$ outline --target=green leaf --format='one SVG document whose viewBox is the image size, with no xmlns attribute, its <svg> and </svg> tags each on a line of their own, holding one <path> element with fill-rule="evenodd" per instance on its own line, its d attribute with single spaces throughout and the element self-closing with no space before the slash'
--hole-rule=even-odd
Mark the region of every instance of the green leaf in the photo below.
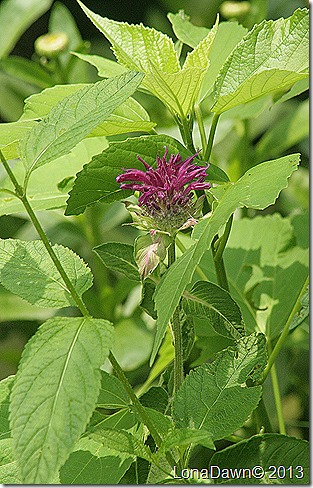
<svg viewBox="0 0 313 488">
<path fill-rule="evenodd" d="M 29 174 L 35 169 L 67 153 L 105 119 L 110 116 L 114 109 L 132 95 L 142 79 L 142 74 L 133 72 L 129 72 L 118 77 L 101 81 L 86 87 L 67 97 L 56 105 L 45 118 L 34 127 L 22 141 L 22 155 L 26 162 Z"/>
<path fill-rule="evenodd" d="M 97 407 L 102 408 L 113 409 L 127 407 L 130 402 L 123 385 L 117 378 L 111 375 L 104 371 L 101 371 L 101 384 L 99 396 L 97 402 Z"/>
<path fill-rule="evenodd" d="M 260 164 L 247 171 L 237 182 L 224 185 L 221 189 L 222 195 L 216 208 L 210 218 L 206 218 L 199 222 L 194 230 L 194 238 L 198 238 L 198 241 L 182 254 L 164 275 L 155 294 L 155 302 L 158 315 L 157 328 L 151 361 L 153 361 L 163 338 L 168 323 L 179 302 L 182 293 L 192 278 L 196 266 L 210 245 L 214 237 L 236 209 L 243 206 L 258 209 L 263 209 L 275 202 L 280 191 L 286 187 L 289 176 L 296 170 L 299 163 L 299 155 L 295 154 Z"/>
<path fill-rule="evenodd" d="M 9 376 L 0 382 L 0 440 L 10 437 L 9 416 L 9 396 L 14 382 L 15 376 Z"/>
<path fill-rule="evenodd" d="M 290 329 L 292 330 L 294 329 L 303 323 L 309 316 L 309 286 L 307 286 L 300 300 L 301 306 L 300 310 L 299 310 L 293 318 L 290 325 Z"/>
<path fill-rule="evenodd" d="M 179 152 L 184 160 L 192 154 L 179 142 L 170 136 L 162 135 L 153 135 L 130 138 L 121 142 L 111 143 L 107 149 L 100 154 L 93 157 L 91 162 L 83 168 L 81 172 L 77 174 L 73 189 L 70 193 L 66 215 L 77 215 L 85 211 L 86 207 L 93 205 L 98 202 L 107 203 L 125 198 L 131 194 L 131 191 L 125 190 L 120 190 L 120 186 L 116 181 L 116 177 L 123 172 L 123 168 L 132 168 L 143 169 L 142 163 L 138 161 L 137 155 L 140 155 L 148 164 L 152 165 L 155 163 L 157 155 L 162 156 L 164 153 L 164 146 L 168 147 L 169 154 L 175 154 Z M 207 172 L 209 181 L 228 181 L 227 175 L 216 166 L 211 164 Z"/>
<path fill-rule="evenodd" d="M 140 276 L 138 271 L 138 267 L 134 258 L 134 250 L 133 246 L 128 244 L 116 242 L 112 242 L 108 243 L 105 243 L 93 249 L 94 252 L 98 255 L 101 260 L 109 269 L 117 271 L 122 273 L 130 279 L 136 281 L 140 281 Z"/>
<path fill-rule="evenodd" d="M 114 332 L 114 341 L 113 352 L 122 368 L 126 371 L 132 371 L 147 361 L 151 352 L 153 341 L 153 336 L 152 332 L 148 330 L 145 324 L 141 319 L 135 318 L 128 318 L 120 321 L 115 325 Z"/>
<path fill-rule="evenodd" d="M 249 101 L 260 96 L 288 87 L 307 76 L 308 60 L 308 32 L 309 26 L 307 9 L 298 9 L 290 18 L 266 21 L 256 26 L 244 37 L 231 54 L 222 68 L 216 81 L 214 92 L 214 104 L 211 110 L 217 113 L 221 113 L 235 106 Z M 245 62 L 241 63 L 244 58 Z"/>
<path fill-rule="evenodd" d="M 294 234 L 290 219 L 282 217 L 278 214 L 263 216 L 259 216 L 252 219 L 242 219 L 234 223 L 224 256 L 225 265 L 228 271 L 228 277 L 232 296 L 240 305 L 247 329 L 253 331 L 256 327 L 265 332 L 272 340 L 281 332 L 289 317 L 307 278 L 309 258 L 308 250 L 295 245 Z"/>
<path fill-rule="evenodd" d="M 52 3 L 52 0 L 42 0 L 39 2 L 36 0 L 29 0 L 26 2 L 22 0 L 6 0 L 1 3 L 0 12 L 0 58 L 5 57 L 13 48 L 19 38 L 29 26 L 30 26 L 42 15 L 48 10 Z"/>
<path fill-rule="evenodd" d="M 75 174 L 82 169 L 82 166 L 89 161 L 93 156 L 108 146 L 106 138 L 99 138 L 85 139 L 79 143 L 70 153 L 55 160 L 52 165 L 41 167 L 31 174 L 27 192 L 32 204 L 33 210 L 42 210 L 59 208 L 65 206 L 68 197 L 67 193 L 72 186 Z M 4 193 L 0 193 L 0 215 L 26 211 L 25 210 L 22 203 L 15 197 Z M 25 176 L 25 168 L 22 162 L 18 161 L 14 167 L 14 172 L 19 182 L 22 182 Z M 14 190 L 12 183 L 7 175 L 0 183 L 1 186 Z M 67 178 L 70 182 L 65 191 L 60 188 L 59 183 Z M 45 180 L 45 185 L 41 184 Z"/>
<path fill-rule="evenodd" d="M 6 484 L 23 484 L 19 475 L 17 467 L 13 452 L 12 439 L 7 438 L 7 439 L 0 440 L 0 479 L 1 483 Z"/>
<path fill-rule="evenodd" d="M 178 429 L 171 430 L 165 438 L 160 447 L 160 449 L 157 455 L 164 453 L 174 447 L 177 447 L 185 449 L 192 444 L 195 445 L 201 445 L 213 450 L 216 450 L 210 434 L 203 429 L 202 430 L 186 428 L 182 428 Z"/>
<path fill-rule="evenodd" d="M 149 461 L 151 460 L 151 454 L 149 448 L 145 446 L 143 442 L 134 436 L 130 433 L 122 430 L 114 429 L 104 429 L 100 428 L 96 430 L 87 434 L 87 436 L 107 448 L 113 449 L 115 451 L 127 454 L 133 456 L 138 456 Z"/>
<path fill-rule="evenodd" d="M 261 334 L 253 334 L 237 341 L 235 349 L 231 347 L 218 353 L 216 360 L 212 363 L 203 365 L 191 371 L 184 381 L 182 386 L 174 398 L 173 409 L 174 421 L 179 428 L 188 427 L 194 429 L 204 429 L 211 435 L 213 440 L 220 439 L 231 434 L 237 429 L 241 427 L 252 411 L 256 408 L 261 396 L 261 387 L 257 386 L 252 387 L 242 386 L 252 374 L 255 368 L 264 369 L 267 360 L 265 335 Z"/>
<path fill-rule="evenodd" d="M 19 152 L 18 141 L 24 137 L 26 133 L 30 131 L 32 127 L 37 123 L 31 120 L 27 120 L 25 121 L 20 121 L 8 123 L 4 123 L 0 124 L 0 148 L 7 160 L 14 159 L 19 157 Z"/>
<path fill-rule="evenodd" d="M 154 127 L 155 123 L 150 121 L 148 113 L 145 110 L 135 99 L 129 98 L 119 106 L 115 108 L 112 114 L 103 122 L 93 129 L 88 135 L 88 137 L 94 137 L 106 135 L 113 135 L 126 132 L 145 131 L 149 131 Z M 91 84 L 72 84 L 67 85 L 57 85 L 51 88 L 42 91 L 41 93 L 32 95 L 26 99 L 22 120 L 26 119 L 41 118 L 48 114 L 55 105 L 62 100 L 83 88 L 92 87 Z"/>
<path fill-rule="evenodd" d="M 232 483 L 241 484 L 309 484 L 309 443 L 304 440 L 277 434 L 263 434 L 254 436 L 247 440 L 242 441 L 221 451 L 215 453 L 211 459 L 210 464 L 210 468 L 215 478 L 215 483 L 223 483 L 232 479 Z M 223 469 L 226 476 L 228 471 L 228 477 L 221 478 L 222 471 Z M 254 471 L 255 466 L 262 468 Z M 247 469 L 244 475 L 243 468 Z M 262 477 L 262 469 L 265 471 Z M 230 476 L 232 472 L 235 476 Z M 252 476 L 255 472 L 256 476 Z"/>
<path fill-rule="evenodd" d="M 75 451 L 71 455 L 60 471 L 60 483 L 66 485 L 70 484 L 95 485 L 111 485 L 118 484 L 122 477 L 129 468 L 134 458 L 126 453 L 120 453 L 111 449 L 96 441 L 85 437 L 79 440 L 75 447 Z"/>
<path fill-rule="evenodd" d="M 51 75 L 39 64 L 35 62 L 28 59 L 17 56 L 10 56 L 0 62 L 0 68 L 5 72 L 10 75 L 20 79 L 27 83 L 34 85 L 40 88 L 45 88 L 51 86 L 53 82 Z"/>
<path fill-rule="evenodd" d="M 72 53 L 80 59 L 87 62 L 92 65 L 96 67 L 98 71 L 98 75 L 101 77 L 108 78 L 115 76 L 121 75 L 123 73 L 127 72 L 127 68 L 117 63 L 116 61 L 109 59 L 96 55 L 83 54 L 76 52 Z"/>
<path fill-rule="evenodd" d="M 0 281 L 4 287 L 33 304 L 38 306 L 59 307 L 69 306 L 75 304 L 69 291 L 41 241 L 23 241 L 11 239 L 0 239 Z M 93 278 L 90 270 L 82 260 L 72 250 L 56 244 L 53 248 L 62 265 L 72 282 L 77 292 L 80 296 L 91 287 Z"/>
<path fill-rule="evenodd" d="M 308 99 L 296 105 L 290 104 L 288 112 L 282 117 L 278 119 L 276 123 L 270 127 L 260 139 L 256 145 L 256 156 L 258 160 L 262 160 L 266 156 L 276 157 L 276 156 L 285 152 L 285 151 L 299 143 L 300 141 L 309 136 L 309 101 Z M 284 137 L 279 137 L 284 133 Z"/>
<path fill-rule="evenodd" d="M 76 442 L 86 426 L 95 407 L 100 387 L 100 367 L 108 355 L 112 340 L 112 327 L 106 320 L 81 317 L 72 318 L 56 317 L 44 323 L 28 343 L 24 351 L 11 395 L 10 418 L 14 448 L 22 479 L 24 483 L 48 484 L 52 482 L 58 469 L 62 466 L 72 451 Z"/>
<path fill-rule="evenodd" d="M 167 391 L 161 387 L 153 386 L 145 393 L 140 397 L 140 402 L 143 406 L 151 408 L 160 412 L 164 414 L 168 406 L 169 402 L 169 397 Z"/>
<path fill-rule="evenodd" d="M 168 36 L 152 28 L 144 27 L 142 24 L 138 25 L 130 25 L 124 22 L 119 22 L 104 18 L 88 9 L 82 2 L 78 0 L 78 2 L 85 13 L 94 24 L 107 38 L 113 46 L 113 51 L 118 61 L 129 69 L 144 72 L 149 71 L 151 63 L 167 73 L 174 73 L 180 70 L 180 68 L 173 42 Z"/>
<path fill-rule="evenodd" d="M 194 25 L 190 21 L 190 17 L 185 14 L 184 10 L 179 10 L 178 14 L 168 13 L 167 16 L 170 21 L 172 25 L 173 30 L 177 38 L 183 43 L 193 48 L 194 48 L 207 36 L 210 31 L 206 27 L 202 27 Z"/>
<path fill-rule="evenodd" d="M 183 302 L 183 306 L 186 314 L 188 315 L 206 319 L 220 335 L 234 339 L 239 339 L 244 333 L 244 327 L 240 309 L 228 292 L 213 283 L 203 281 L 199 281 L 193 285 L 190 292 L 186 292 Z"/>
</svg>

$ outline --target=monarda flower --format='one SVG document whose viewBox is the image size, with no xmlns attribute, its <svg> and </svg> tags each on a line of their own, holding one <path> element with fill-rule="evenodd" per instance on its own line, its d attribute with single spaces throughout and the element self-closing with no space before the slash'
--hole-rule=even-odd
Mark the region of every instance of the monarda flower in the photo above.
<svg viewBox="0 0 313 488">
<path fill-rule="evenodd" d="M 162 158 L 157 156 L 156 160 L 157 166 L 155 169 L 148 164 L 139 156 L 137 156 L 138 160 L 142 162 L 146 171 L 134 169 L 126 169 L 125 172 L 117 177 L 116 181 L 121 184 L 121 189 L 128 189 L 140 192 L 138 204 L 141 208 L 137 215 L 144 220 L 146 216 L 149 223 L 150 229 L 159 230 L 174 235 L 178 229 L 187 227 L 196 223 L 195 217 L 199 207 L 193 202 L 193 191 L 197 190 L 210 188 L 210 183 L 204 181 L 207 176 L 206 170 L 208 166 L 200 166 L 193 163 L 193 160 L 199 155 L 197 153 L 183 161 L 180 154 L 171 154 L 168 159 L 168 148 L 165 148 L 165 152 Z"/>
</svg>

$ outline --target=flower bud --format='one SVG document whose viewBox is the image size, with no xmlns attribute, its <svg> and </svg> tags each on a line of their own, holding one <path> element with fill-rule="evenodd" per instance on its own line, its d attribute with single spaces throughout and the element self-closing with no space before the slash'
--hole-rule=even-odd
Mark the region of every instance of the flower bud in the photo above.
<svg viewBox="0 0 313 488">
<path fill-rule="evenodd" d="M 251 6 L 249 2 L 247 1 L 240 2 L 236 1 L 225 1 L 221 4 L 220 8 L 220 12 L 223 16 L 224 17 L 228 19 L 231 18 L 236 18 L 241 17 L 245 15 L 249 12 Z"/>
<path fill-rule="evenodd" d="M 40 56 L 44 56 L 48 58 L 55 58 L 59 56 L 63 52 L 66 50 L 69 44 L 69 39 L 66 33 L 62 32 L 52 32 L 54 33 L 49 33 L 41 36 L 37 38 L 34 45 L 36 54 Z"/>
</svg>

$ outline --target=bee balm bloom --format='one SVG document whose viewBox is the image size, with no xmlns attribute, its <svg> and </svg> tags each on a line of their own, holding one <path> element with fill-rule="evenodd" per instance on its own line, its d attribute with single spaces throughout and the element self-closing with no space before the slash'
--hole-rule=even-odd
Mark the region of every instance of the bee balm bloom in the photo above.
<svg viewBox="0 0 313 488">
<path fill-rule="evenodd" d="M 138 204 L 143 209 L 146 216 L 152 218 L 158 229 L 172 234 L 176 230 L 185 224 L 188 219 L 194 219 L 196 211 L 196 207 L 192 200 L 192 190 L 206 189 L 210 188 L 210 183 L 205 182 L 207 166 L 200 166 L 193 163 L 193 160 L 197 157 L 197 153 L 183 161 L 180 154 L 171 154 L 168 159 L 168 149 L 166 148 L 164 156 L 161 159 L 158 155 L 156 159 L 157 166 L 155 169 L 145 162 L 141 157 L 137 156 L 138 160 L 142 162 L 146 171 L 134 169 L 126 169 L 125 172 L 117 177 L 116 181 L 121 184 L 121 189 L 128 189 L 141 192 L 139 197 Z"/>
</svg>

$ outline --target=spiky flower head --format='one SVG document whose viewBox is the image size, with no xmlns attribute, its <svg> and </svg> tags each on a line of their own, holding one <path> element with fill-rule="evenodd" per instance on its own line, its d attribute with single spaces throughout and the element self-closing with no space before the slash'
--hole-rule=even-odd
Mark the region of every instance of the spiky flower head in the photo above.
<svg viewBox="0 0 313 488">
<path fill-rule="evenodd" d="M 197 207 L 193 200 L 193 190 L 206 189 L 210 188 L 210 183 L 204 181 L 207 176 L 206 170 L 208 166 L 200 166 L 193 163 L 193 160 L 198 156 L 198 152 L 184 160 L 182 158 L 180 154 L 171 154 L 168 159 L 168 148 L 165 148 L 165 152 L 162 158 L 158 156 L 156 158 L 157 167 L 154 169 L 139 156 L 137 156 L 138 160 L 142 162 L 146 171 L 135 169 L 128 169 L 116 178 L 116 181 L 121 184 L 121 189 L 128 189 L 140 192 L 138 204 L 141 209 L 141 217 L 145 216 L 155 224 L 153 228 L 172 234 L 184 225 L 186 227 L 195 223 L 195 216 L 197 211 Z"/>
</svg>

